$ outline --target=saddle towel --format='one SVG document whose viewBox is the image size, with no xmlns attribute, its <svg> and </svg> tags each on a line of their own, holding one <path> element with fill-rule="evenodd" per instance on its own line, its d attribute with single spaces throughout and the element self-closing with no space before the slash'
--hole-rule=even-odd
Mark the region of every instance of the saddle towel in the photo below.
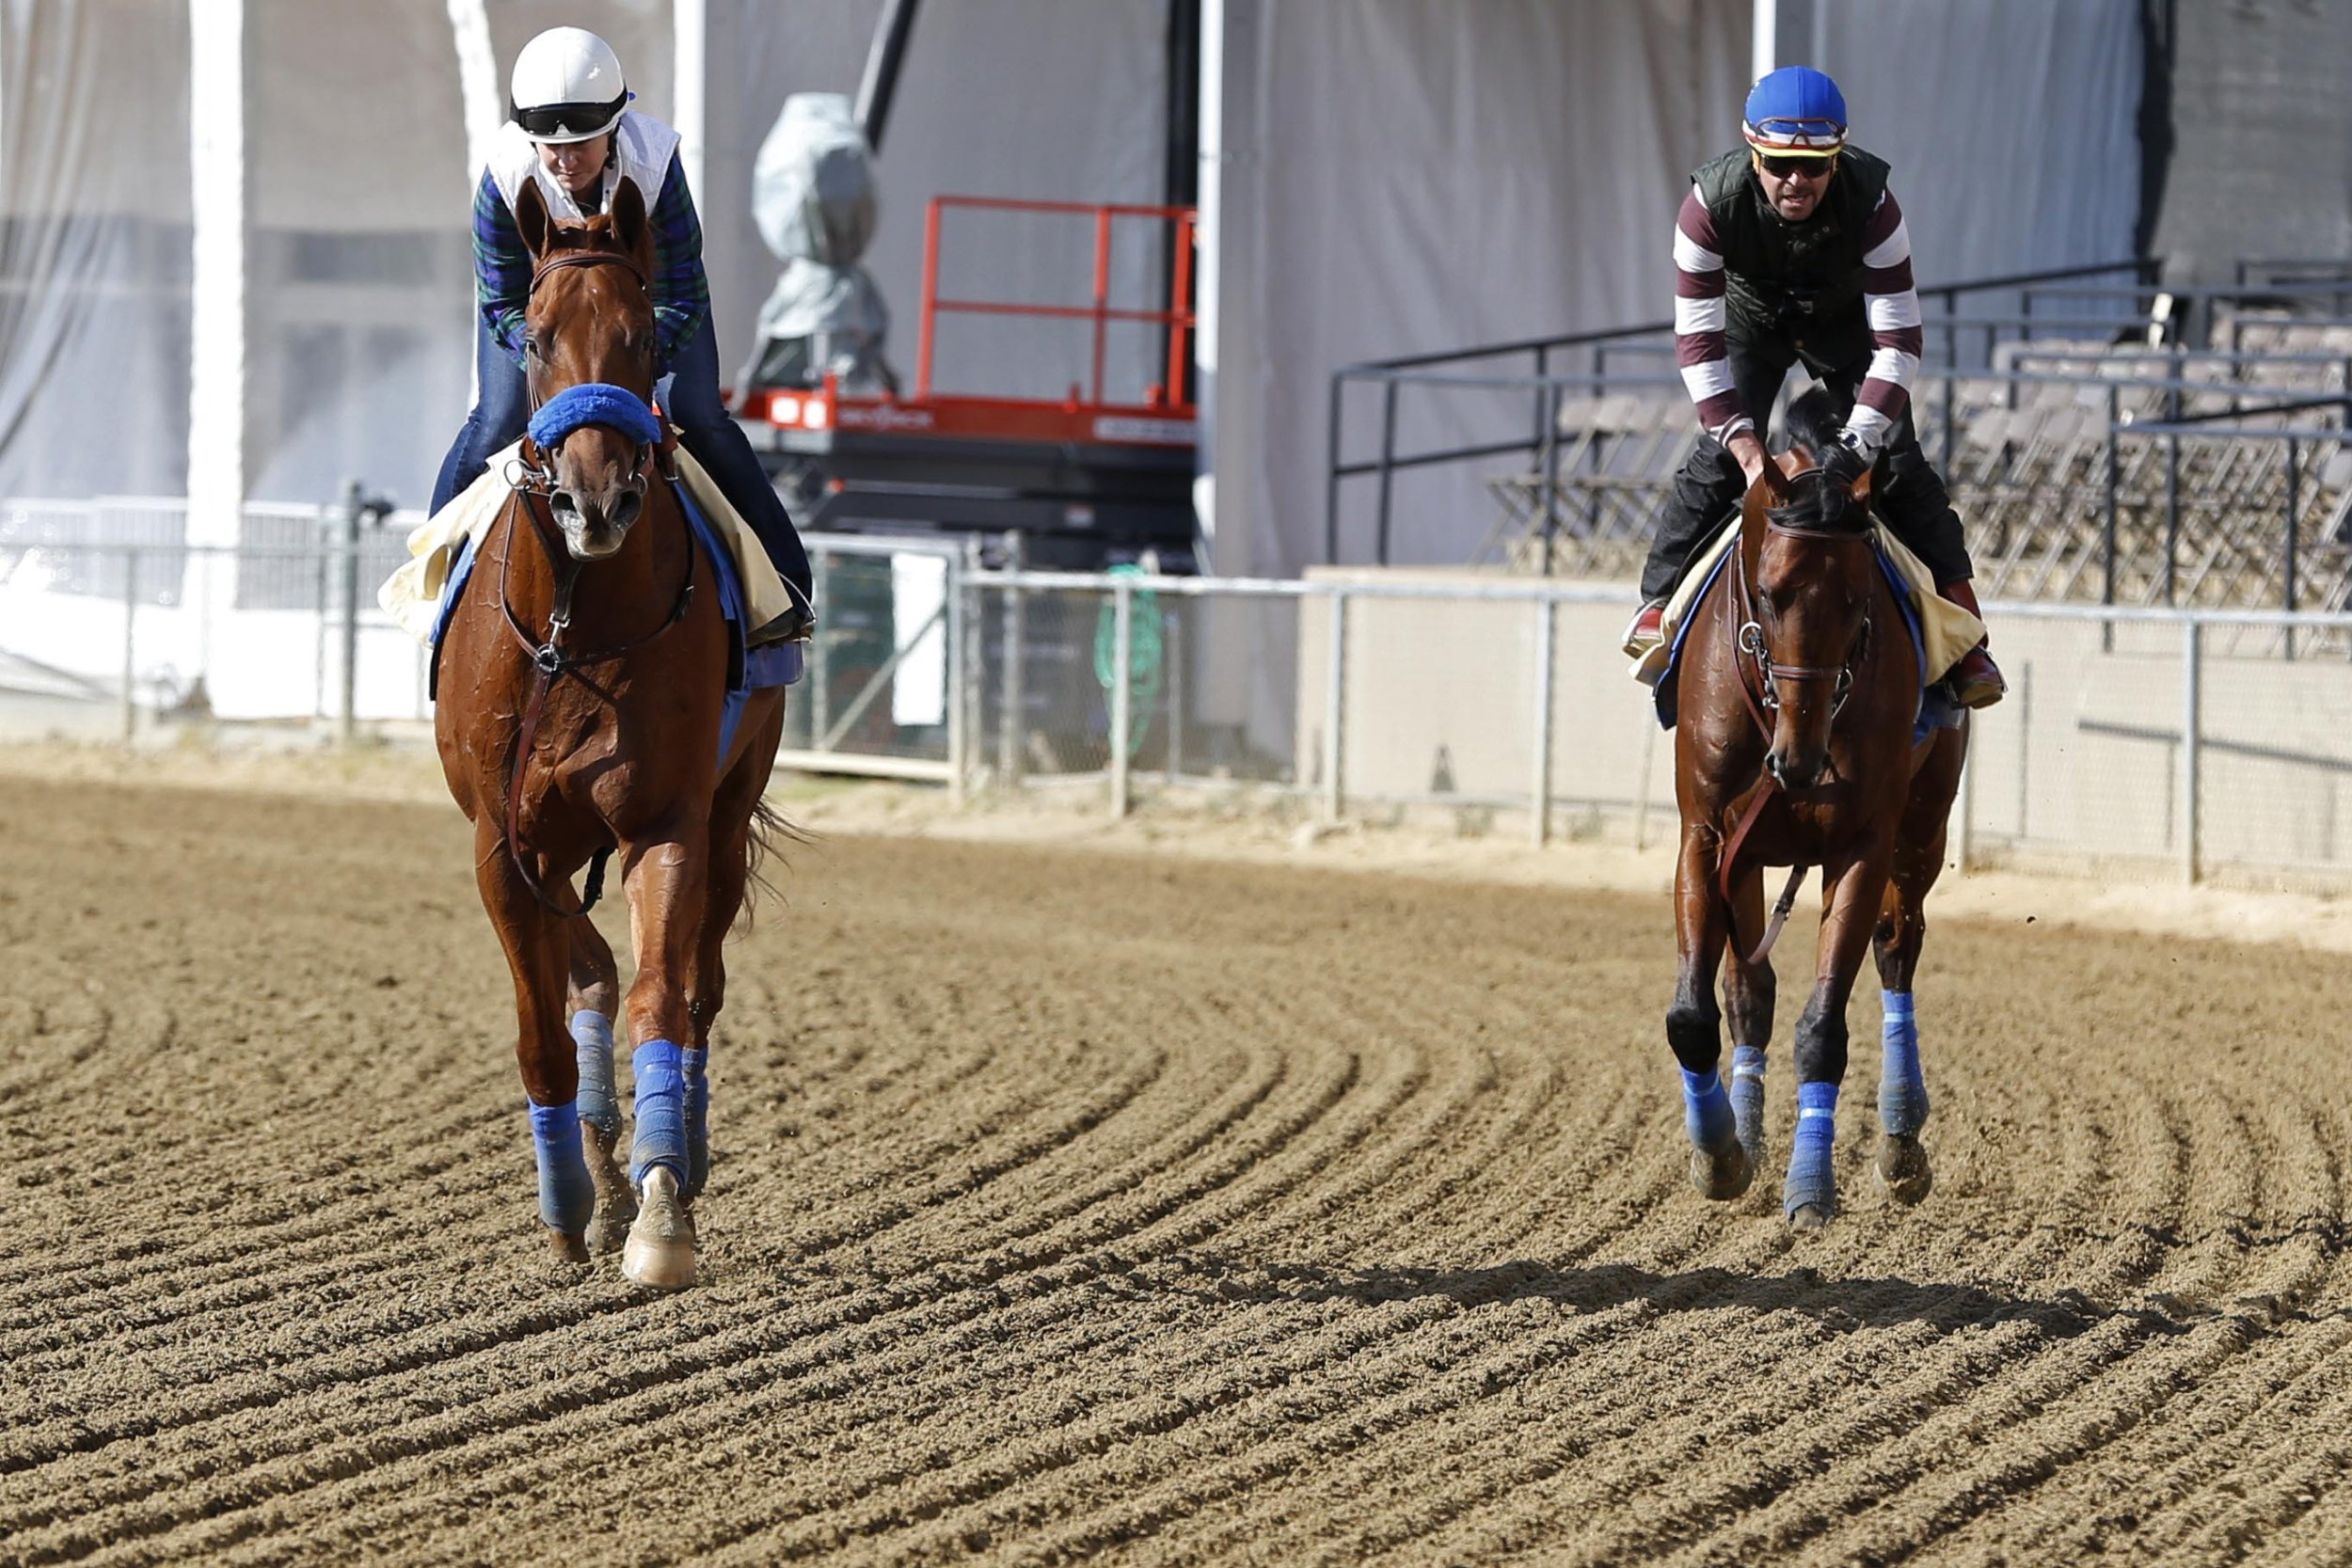
<svg viewBox="0 0 2352 1568">
<path fill-rule="evenodd" d="M 1908 590 L 1920 634 L 1923 685 L 1931 686 L 1987 637 L 1982 620 L 1939 594 L 1931 572 L 1891 531 L 1874 523 L 1873 539 L 1880 555 Z M 1634 679 L 1655 688 L 1670 670 L 1680 640 L 1680 627 L 1717 573 L 1717 569 L 1740 535 L 1741 519 L 1734 516 L 1687 569 L 1663 611 L 1661 641 L 1633 660 L 1630 673 Z"/>
<path fill-rule="evenodd" d="M 446 590 L 461 555 L 488 529 L 514 492 L 504 477 L 509 464 L 518 459 L 520 441 L 493 455 L 483 476 L 409 534 L 406 545 L 411 559 L 396 569 L 378 590 L 378 604 L 401 627 L 427 646 L 435 641 Z M 680 445 L 674 449 L 679 483 L 732 555 L 753 627 L 764 626 L 791 610 L 794 602 L 761 545 L 701 465 Z"/>
</svg>

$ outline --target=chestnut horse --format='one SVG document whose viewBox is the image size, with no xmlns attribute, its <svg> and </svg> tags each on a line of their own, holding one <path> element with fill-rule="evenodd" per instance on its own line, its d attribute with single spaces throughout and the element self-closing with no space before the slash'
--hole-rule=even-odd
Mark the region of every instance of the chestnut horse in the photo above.
<svg viewBox="0 0 2352 1568">
<path fill-rule="evenodd" d="M 1677 693 L 1677 787 L 1682 825 L 1675 897 L 1679 969 L 1665 1033 L 1682 1069 L 1693 1184 L 1710 1199 L 1740 1196 L 1762 1162 L 1765 1054 L 1772 1028 L 1774 980 L 1768 951 L 1807 867 L 1821 868 L 1825 902 L 1812 993 L 1795 1031 L 1799 1116 L 1784 1187 L 1784 1213 L 1798 1229 L 1817 1229 L 1836 1209 L 1832 1153 L 1836 1099 L 1847 1063 L 1846 1008 L 1867 942 L 1873 942 L 1885 997 L 1878 1175 L 1893 1196 L 1914 1204 L 1927 1196 L 1931 1177 L 1919 1135 L 1928 1109 L 1910 995 L 1924 932 L 1923 904 L 1943 865 L 1947 819 L 1966 754 L 1966 728 L 1938 729 L 1914 743 L 1922 689 L 1919 655 L 1871 540 L 1866 479 L 1850 491 L 1828 483 L 1810 459 L 1836 432 L 1836 410 L 1818 389 L 1797 400 L 1788 422 L 1800 444 L 1745 495 L 1740 537 L 1703 596 L 1687 611 Z M 1713 996 L 1716 971 L 1728 958 L 1723 988 L 1736 1050 L 1729 1093 L 1719 1076 L 1722 1014 Z M 1795 867 L 1768 927 L 1762 883 L 1766 865 Z"/>
<path fill-rule="evenodd" d="M 518 1025 L 516 1051 L 538 1164 L 541 1217 L 559 1259 L 580 1262 L 626 1239 L 622 1269 L 632 1280 L 671 1289 L 691 1283 L 696 1266 L 691 1205 L 707 1175 L 707 1048 L 725 989 L 721 945 L 742 904 L 767 815 L 761 805 L 785 713 L 780 689 L 752 692 L 723 758 L 720 752 L 730 641 L 712 571 L 662 470 L 648 404 L 655 381 L 652 238 L 642 194 L 624 179 L 606 215 L 558 227 L 528 181 L 515 214 L 532 260 L 527 370 L 534 410 L 571 388 L 606 400 L 614 422 L 582 423 L 545 450 L 526 440 L 515 494 L 477 545 L 475 580 L 455 608 L 440 643 L 436 737 L 451 792 L 472 822 L 478 890 L 514 974 Z M 624 1020 L 635 1069 L 635 1135 L 628 1180 L 614 1164 L 622 1128 L 612 1063 L 618 985 L 612 952 L 586 918 L 571 879 L 590 860 L 589 900 L 617 852 L 637 962 Z"/>
</svg>

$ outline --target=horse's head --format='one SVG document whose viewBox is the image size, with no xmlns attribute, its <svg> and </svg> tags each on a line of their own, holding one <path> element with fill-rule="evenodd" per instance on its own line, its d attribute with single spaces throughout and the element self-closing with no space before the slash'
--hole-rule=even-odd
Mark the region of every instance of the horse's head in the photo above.
<svg viewBox="0 0 2352 1568">
<path fill-rule="evenodd" d="M 1867 640 L 1875 567 L 1866 504 L 1867 476 L 1851 485 L 1834 482 L 1820 467 L 1807 467 L 1784 482 L 1784 504 L 1770 507 L 1756 559 L 1757 644 L 1742 651 L 1761 665 L 1765 702 L 1774 720 L 1766 767 L 1786 788 L 1805 788 L 1818 782 L 1826 766 L 1832 723 L 1848 692 Z"/>
<path fill-rule="evenodd" d="M 515 207 L 519 232 L 532 259 L 533 277 L 527 313 L 527 375 L 534 409 L 565 389 L 596 382 L 617 387 L 649 403 L 656 371 L 655 325 L 649 281 L 653 263 L 652 238 L 643 197 L 633 180 L 621 180 L 609 211 L 581 224 L 558 224 L 548 211 L 535 180 L 525 181 Z M 619 549 L 627 531 L 643 509 L 651 467 L 645 448 L 612 426 L 594 422 L 575 429 L 543 453 L 551 478 L 550 508 L 573 557 L 583 562 L 608 557 Z"/>
</svg>

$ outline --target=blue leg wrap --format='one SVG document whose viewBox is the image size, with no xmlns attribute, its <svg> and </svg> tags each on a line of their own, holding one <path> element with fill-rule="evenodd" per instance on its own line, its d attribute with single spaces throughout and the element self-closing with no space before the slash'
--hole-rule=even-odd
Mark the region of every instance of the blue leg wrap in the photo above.
<svg viewBox="0 0 2352 1568">
<path fill-rule="evenodd" d="M 1929 1115 L 1929 1098 L 1920 1063 L 1913 997 L 1909 992 L 1887 991 L 1883 998 L 1883 1037 L 1879 1109 L 1883 1132 L 1897 1135 L 1916 1135 Z"/>
<path fill-rule="evenodd" d="M 669 1167 L 683 1186 L 688 1169 L 685 1124 L 685 1085 L 680 1047 L 669 1041 L 652 1040 L 637 1047 L 632 1057 L 635 1079 L 635 1131 L 631 1164 L 631 1179 L 642 1185 L 648 1172 L 657 1165 Z"/>
<path fill-rule="evenodd" d="M 599 1012 L 584 1009 L 572 1014 L 569 1030 L 576 1043 L 579 1076 L 578 1101 L 579 1119 L 600 1130 L 609 1138 L 617 1140 L 622 1125 L 614 1080 L 612 1020 Z"/>
<path fill-rule="evenodd" d="M 707 1114 L 709 1095 L 707 1073 L 707 1051 L 702 1048 L 688 1048 L 680 1053 L 685 1085 L 685 1125 L 688 1168 L 682 1190 L 690 1197 L 699 1194 L 707 1180 L 708 1164 L 707 1143 Z"/>
<path fill-rule="evenodd" d="M 1693 1145 L 1702 1148 L 1719 1148 L 1735 1136 L 1736 1125 L 1732 1105 L 1716 1070 L 1695 1073 L 1682 1069 L 1687 1131 Z"/>
<path fill-rule="evenodd" d="M 574 1236 L 585 1230 L 594 1208 L 595 1193 L 584 1159 L 576 1101 L 552 1106 L 528 1105 L 529 1118 L 536 1156 L 541 1218 L 551 1227 Z"/>
<path fill-rule="evenodd" d="M 1733 1077 L 1730 1095 L 1740 1140 L 1752 1152 L 1761 1148 L 1764 1103 L 1766 1054 L 1760 1047 L 1740 1046 L 1735 1049 Z"/>
<path fill-rule="evenodd" d="M 1784 1211 L 1791 1214 L 1809 1203 L 1826 1215 L 1835 1212 L 1836 1186 L 1832 1161 L 1836 1108 L 1840 1088 L 1834 1083 L 1812 1082 L 1799 1085 L 1799 1118 L 1793 1138 L 1784 1189 Z"/>
</svg>

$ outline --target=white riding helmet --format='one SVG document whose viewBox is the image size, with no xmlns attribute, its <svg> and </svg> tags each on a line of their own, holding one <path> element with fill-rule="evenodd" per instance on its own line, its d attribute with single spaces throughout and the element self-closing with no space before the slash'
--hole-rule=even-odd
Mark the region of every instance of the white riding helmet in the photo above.
<svg viewBox="0 0 2352 1568">
<path fill-rule="evenodd" d="M 516 58 L 510 82 L 510 117 L 535 142 L 559 144 L 584 141 L 612 129 L 630 98 L 616 54 L 603 39 L 581 28 L 565 26 L 545 30 L 526 44 Z"/>
</svg>

